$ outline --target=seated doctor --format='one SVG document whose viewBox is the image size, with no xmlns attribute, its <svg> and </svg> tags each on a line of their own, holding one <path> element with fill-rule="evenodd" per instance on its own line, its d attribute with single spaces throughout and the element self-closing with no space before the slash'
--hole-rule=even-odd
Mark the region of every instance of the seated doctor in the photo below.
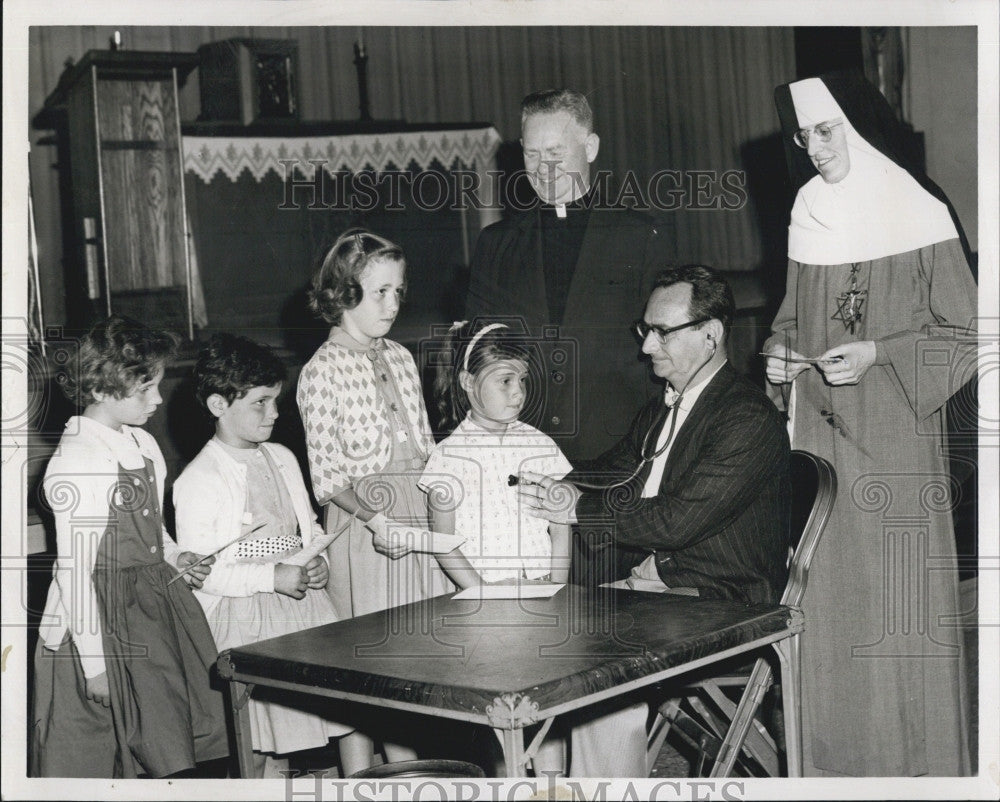
<svg viewBox="0 0 1000 802">
<path fill-rule="evenodd" d="M 663 398 L 655 397 L 638 412 L 628 434 L 593 463 L 578 468 L 561 480 L 530 472 L 520 474 L 519 498 L 533 514 L 550 521 L 577 524 L 578 535 L 594 549 L 615 553 L 617 586 L 755 603 L 777 603 L 787 580 L 790 505 L 789 442 L 783 418 L 766 394 L 728 364 L 725 349 L 735 310 L 731 288 L 719 272 L 699 264 L 665 270 L 657 277 L 642 318 L 634 326 L 657 377 L 666 384 Z M 646 776 L 646 703 L 611 702 L 582 710 L 574 724 L 571 742 L 570 776 Z"/>
</svg>

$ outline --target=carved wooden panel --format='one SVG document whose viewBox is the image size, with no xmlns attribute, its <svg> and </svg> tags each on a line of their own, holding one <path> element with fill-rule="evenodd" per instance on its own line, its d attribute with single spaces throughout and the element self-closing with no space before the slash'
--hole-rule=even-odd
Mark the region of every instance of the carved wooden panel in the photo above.
<svg viewBox="0 0 1000 802">
<path fill-rule="evenodd" d="M 164 288 L 184 284 L 184 223 L 180 218 L 182 185 L 174 94 L 171 81 L 99 80 L 97 87 L 97 109 L 101 156 L 101 174 L 107 227 L 105 248 L 112 291 Z"/>
</svg>

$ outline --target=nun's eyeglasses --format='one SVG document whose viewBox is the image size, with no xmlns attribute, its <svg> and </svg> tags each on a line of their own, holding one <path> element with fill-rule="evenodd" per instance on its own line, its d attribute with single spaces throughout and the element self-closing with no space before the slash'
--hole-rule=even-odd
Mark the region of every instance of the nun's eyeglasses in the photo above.
<svg viewBox="0 0 1000 802">
<path fill-rule="evenodd" d="M 818 141 L 822 143 L 826 143 L 830 141 L 832 136 L 832 129 L 837 126 L 842 125 L 843 121 L 832 121 L 820 123 L 810 128 L 802 128 L 793 135 L 793 140 L 795 144 L 804 149 L 808 147 L 810 139 L 815 136 Z"/>
</svg>

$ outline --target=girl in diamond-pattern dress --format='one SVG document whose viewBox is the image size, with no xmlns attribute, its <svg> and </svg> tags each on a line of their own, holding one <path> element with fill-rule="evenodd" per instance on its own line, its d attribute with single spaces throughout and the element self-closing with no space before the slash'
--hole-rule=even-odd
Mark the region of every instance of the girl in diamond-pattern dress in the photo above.
<svg viewBox="0 0 1000 802">
<path fill-rule="evenodd" d="M 386 338 L 398 312 L 405 287 L 405 259 L 400 247 L 365 230 L 346 231 L 332 246 L 313 279 L 309 308 L 333 326 L 327 339 L 304 367 L 299 378 L 297 400 L 304 426 L 314 495 L 324 508 L 324 526 L 328 533 L 350 526 L 328 549 L 331 599 L 342 617 L 356 616 L 439 595 L 454 589 L 432 555 L 413 551 L 405 539 L 398 536 L 400 527 L 427 529 L 426 498 L 416 485 L 433 443 L 417 370 L 412 356 L 403 346 Z M 387 758 L 392 761 L 412 759 L 417 753 L 410 747 L 385 742 Z"/>
<path fill-rule="evenodd" d="M 427 528 L 426 500 L 416 484 L 433 444 L 417 371 L 412 355 L 401 345 L 386 338 L 398 312 L 405 284 L 405 259 L 399 246 L 359 228 L 344 233 L 332 246 L 314 277 L 309 308 L 332 325 L 329 337 L 305 365 L 299 378 L 297 400 L 304 424 L 313 490 L 319 503 L 324 506 L 326 531 L 336 531 L 354 516 L 348 535 L 339 537 L 329 549 L 332 601 L 344 617 L 366 614 L 447 592 L 451 588 L 432 556 L 414 552 L 391 532 L 399 526 Z"/>
</svg>

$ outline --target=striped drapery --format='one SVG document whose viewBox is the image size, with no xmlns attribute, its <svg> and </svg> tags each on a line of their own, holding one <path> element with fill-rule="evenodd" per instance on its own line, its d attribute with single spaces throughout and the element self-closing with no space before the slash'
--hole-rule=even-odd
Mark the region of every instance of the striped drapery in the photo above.
<svg viewBox="0 0 1000 802">
<path fill-rule="evenodd" d="M 509 143 L 519 138 L 519 102 L 527 92 L 564 85 L 585 92 L 591 100 L 602 145 L 594 168 L 611 172 L 613 190 L 630 189 L 632 200 L 647 199 L 650 180 L 665 170 L 658 184 L 661 207 L 652 209 L 664 228 L 664 263 L 697 261 L 731 270 L 752 270 L 784 258 L 782 237 L 788 216 L 784 195 L 753 179 L 763 165 L 777 186 L 785 180 L 780 148 L 771 154 L 777 123 L 772 101 L 773 86 L 795 78 L 792 28 L 532 26 L 508 27 L 124 27 L 118 29 L 128 50 L 194 51 L 204 43 L 237 37 L 295 39 L 299 50 L 299 97 L 302 120 L 349 120 L 358 118 L 358 95 L 353 44 L 361 33 L 367 54 L 371 115 L 376 119 L 404 119 L 410 123 L 491 122 Z M 62 245 L 55 148 L 36 143 L 51 132 L 31 130 L 31 170 L 35 196 L 39 250 L 48 322 L 59 323 L 62 303 Z M 67 58 L 79 59 L 88 49 L 105 49 L 116 28 L 97 26 L 32 27 L 29 37 L 29 115 L 33 116 L 56 85 Z M 732 170 L 731 186 L 738 188 L 746 173 L 752 191 L 744 202 L 738 191 L 727 196 L 739 209 L 688 208 L 709 205 L 718 197 L 718 175 Z M 181 120 L 196 120 L 200 110 L 197 70 L 180 92 Z"/>
</svg>

